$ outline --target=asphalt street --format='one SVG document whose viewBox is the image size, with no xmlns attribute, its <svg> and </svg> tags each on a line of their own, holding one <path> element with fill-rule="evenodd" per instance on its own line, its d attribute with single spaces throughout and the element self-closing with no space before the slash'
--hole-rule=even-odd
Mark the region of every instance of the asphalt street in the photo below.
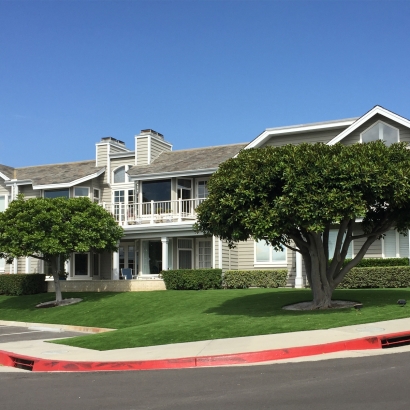
<svg viewBox="0 0 410 410">
<path fill-rule="evenodd" d="M 392 409 L 396 410 L 407 409 L 410 403 L 410 352 L 349 359 L 339 359 L 297 363 L 280 363 L 256 366 L 124 372 L 84 373 L 0 373 L 1 410 L 58 408 L 62 410 L 83 409 L 149 409 L 192 410 L 227 409 L 244 410 L 254 409 L 317 410 L 366 409 L 379 410 Z"/>
</svg>

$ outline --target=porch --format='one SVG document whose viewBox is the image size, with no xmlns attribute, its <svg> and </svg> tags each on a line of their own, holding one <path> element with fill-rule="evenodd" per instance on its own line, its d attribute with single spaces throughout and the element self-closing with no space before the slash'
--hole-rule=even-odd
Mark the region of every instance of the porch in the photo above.
<svg viewBox="0 0 410 410">
<path fill-rule="evenodd" d="M 185 199 L 179 199 L 175 200 L 143 202 L 125 203 L 120 202 L 111 204 L 103 203 L 102 206 L 113 215 L 116 221 L 122 226 L 144 224 L 170 223 L 174 222 L 191 221 L 196 221 L 196 209 L 199 204 L 205 200 L 203 198 Z"/>
</svg>

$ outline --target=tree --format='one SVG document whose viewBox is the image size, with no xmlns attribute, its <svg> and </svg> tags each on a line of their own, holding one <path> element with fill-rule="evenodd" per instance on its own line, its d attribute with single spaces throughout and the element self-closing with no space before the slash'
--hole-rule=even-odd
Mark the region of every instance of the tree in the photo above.
<svg viewBox="0 0 410 410">
<path fill-rule="evenodd" d="M 241 151 L 238 156 L 223 163 L 211 178 L 209 184 L 209 197 L 197 208 L 198 218 L 196 229 L 208 235 L 214 235 L 228 241 L 231 247 L 237 242 L 249 239 L 264 240 L 278 250 L 284 246 L 301 254 L 305 265 L 307 278 L 313 293 L 313 308 L 327 308 L 331 306 L 331 295 L 350 269 L 358 264 L 374 241 L 381 238 L 385 232 L 392 228 L 405 235 L 410 227 L 410 151 L 403 142 L 387 147 L 379 141 L 365 144 L 355 144 L 351 146 L 316 144 L 289 145 Z M 363 244 L 352 261 L 344 263 L 351 241 L 360 239 Z M 329 255 L 329 232 L 331 228 L 338 228 L 335 250 L 333 255 Z"/>
<path fill-rule="evenodd" d="M 87 198 L 59 198 L 51 199 L 43 198 L 25 199 L 21 194 L 17 200 L 11 202 L 9 206 L 0 216 L 0 257 L 5 258 L 9 264 L 16 257 L 32 257 L 52 263 L 57 305 L 62 301 L 62 297 L 59 280 L 59 270 L 64 269 L 64 263 L 73 252 L 85 252 L 92 251 L 98 253 L 117 250 L 117 242 L 122 237 L 123 231 L 117 224 L 112 216 L 100 206 L 92 202 Z"/>
</svg>

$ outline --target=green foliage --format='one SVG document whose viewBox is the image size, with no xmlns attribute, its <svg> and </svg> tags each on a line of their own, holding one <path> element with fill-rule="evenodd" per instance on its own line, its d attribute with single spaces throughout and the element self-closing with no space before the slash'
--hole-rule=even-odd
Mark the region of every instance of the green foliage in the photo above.
<svg viewBox="0 0 410 410">
<path fill-rule="evenodd" d="M 345 277 L 343 281 L 339 284 L 338 288 L 347 289 L 374 288 L 403 288 L 410 287 L 410 266 L 391 266 L 387 267 L 370 267 L 352 268 Z"/>
<path fill-rule="evenodd" d="M 2 274 L 0 277 L 0 294 L 16 296 L 24 295 L 28 295 L 46 292 L 45 274 Z"/>
<path fill-rule="evenodd" d="M 167 290 L 196 290 L 217 289 L 221 289 L 222 279 L 222 269 L 181 269 L 177 270 L 162 271 L 161 275 L 164 281 Z"/>
<path fill-rule="evenodd" d="M 10 260 L 15 257 L 32 256 L 51 261 L 51 256 L 62 255 L 66 260 L 71 252 L 86 252 L 92 250 L 96 252 L 116 250 L 118 240 L 122 237 L 123 231 L 117 224 L 112 216 L 101 207 L 86 198 L 56 198 L 52 199 L 40 198 L 26 200 L 20 195 L 18 200 L 12 201 L 7 209 L 0 214 L 0 256 Z"/>
<path fill-rule="evenodd" d="M 358 216 L 363 217 L 362 228 L 365 233 L 373 232 L 387 216 L 394 221 L 393 227 L 402 232 L 410 228 L 410 152 L 404 143 L 394 144 L 387 148 L 382 141 L 348 146 L 338 144 L 331 146 L 320 143 L 282 146 L 243 150 L 237 156 L 223 163 L 209 181 L 209 197 L 197 207 L 198 219 L 196 229 L 210 235 L 214 235 L 231 242 L 246 240 L 251 236 L 257 240 L 265 239 L 277 248 L 282 243 L 289 243 L 292 236 L 310 232 L 321 233 L 331 224 L 338 224 L 346 217 L 354 219 Z"/>
<path fill-rule="evenodd" d="M 287 279 L 287 270 L 252 270 L 248 271 L 234 270 L 224 272 L 223 283 L 223 287 L 230 289 L 240 289 L 252 287 L 271 288 L 285 287 Z"/>
<path fill-rule="evenodd" d="M 381 266 L 379 267 L 388 266 L 409 266 L 409 258 L 365 258 L 360 261 L 356 266 L 357 267 L 376 267 Z M 344 262 L 344 266 L 352 260 L 347 258 Z M 330 260 L 329 263 L 331 262 Z"/>
</svg>

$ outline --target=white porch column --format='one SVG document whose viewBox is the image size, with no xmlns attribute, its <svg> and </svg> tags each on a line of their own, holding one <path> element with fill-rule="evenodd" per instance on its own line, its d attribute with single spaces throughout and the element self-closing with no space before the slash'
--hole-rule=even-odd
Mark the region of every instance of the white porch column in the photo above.
<svg viewBox="0 0 410 410">
<path fill-rule="evenodd" d="M 25 260 L 25 273 L 30 273 L 30 257 L 26 257 Z"/>
<path fill-rule="evenodd" d="M 112 276 L 112 280 L 119 280 L 119 258 L 119 252 L 117 251 L 118 252 L 113 252 L 113 263 Z"/>
<path fill-rule="evenodd" d="M 16 258 L 14 258 L 13 263 L 13 273 L 16 274 L 18 273 L 18 259 Z"/>
<path fill-rule="evenodd" d="M 163 237 L 161 238 L 162 246 L 162 270 L 168 270 L 169 263 L 168 258 L 168 250 L 169 238 L 165 237 Z"/>
<path fill-rule="evenodd" d="M 302 256 L 300 252 L 296 252 L 296 273 L 295 284 L 295 288 L 303 288 L 304 286 L 302 274 Z"/>
<path fill-rule="evenodd" d="M 223 240 L 219 239 L 218 244 L 218 268 L 221 269 L 222 269 L 223 265 L 222 256 L 222 241 Z"/>
</svg>

